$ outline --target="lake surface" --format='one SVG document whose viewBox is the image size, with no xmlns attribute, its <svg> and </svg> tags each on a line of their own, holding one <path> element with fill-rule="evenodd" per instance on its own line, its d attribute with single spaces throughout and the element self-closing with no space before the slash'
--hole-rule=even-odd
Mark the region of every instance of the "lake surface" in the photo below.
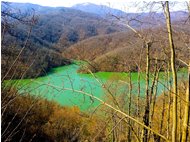
<svg viewBox="0 0 190 142">
<path fill-rule="evenodd" d="M 39 77 L 35 79 L 31 79 L 15 80 L 11 82 L 15 82 L 16 86 L 21 94 L 26 92 L 31 94 L 31 95 L 43 97 L 49 100 L 55 101 L 62 105 L 71 106 L 78 106 L 81 110 L 85 110 L 93 108 L 99 105 L 99 102 L 91 98 L 86 96 L 81 93 L 77 93 L 73 90 L 83 91 L 87 93 L 91 94 L 104 100 L 108 100 L 110 94 L 106 90 L 101 87 L 104 85 L 116 96 L 123 94 L 127 95 L 128 91 L 129 73 L 100 72 L 93 74 L 95 75 L 89 74 L 85 74 L 77 73 L 79 66 L 75 64 L 65 66 L 52 69 L 47 75 L 43 77 Z M 138 73 L 131 73 L 132 85 L 133 90 L 131 94 L 136 95 L 137 93 L 137 85 Z M 145 74 L 141 73 L 141 96 L 144 96 L 145 80 Z M 165 84 L 159 83 L 158 86 L 158 94 L 161 94 L 163 90 Z M 164 73 L 160 73 L 160 82 L 163 82 Z M 186 73 L 182 72 L 180 76 Z M 68 88 L 71 90 L 64 89 Z"/>
</svg>

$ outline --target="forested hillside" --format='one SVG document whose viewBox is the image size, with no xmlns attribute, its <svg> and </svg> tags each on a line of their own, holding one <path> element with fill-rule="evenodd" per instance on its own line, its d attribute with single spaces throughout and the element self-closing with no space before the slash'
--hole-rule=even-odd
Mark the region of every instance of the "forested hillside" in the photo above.
<svg viewBox="0 0 190 142">
<path fill-rule="evenodd" d="M 68 8 L 59 7 L 57 8 L 45 7 L 37 5 L 31 4 L 11 3 L 7 3 L 3 2 L 2 5 L 2 36 L 3 34 L 2 41 L 2 76 L 5 76 L 7 78 L 21 78 L 21 73 L 24 69 L 27 72 L 22 76 L 25 78 L 29 78 L 43 75 L 47 72 L 53 67 L 69 64 L 71 62 L 61 55 L 65 48 L 79 41 L 93 36 L 107 34 L 119 31 L 121 31 L 122 27 L 118 25 L 100 17 L 96 15 L 91 14 Z M 22 53 L 18 59 L 19 64 L 15 64 L 12 68 L 11 66 L 14 62 L 14 60 L 22 49 L 23 49 Z M 6 74 L 8 72 L 14 72 L 15 68 L 16 70 L 13 76 Z M 10 67 L 13 69 L 8 71 Z"/>
<path fill-rule="evenodd" d="M 53 44 L 60 43 L 61 47 L 68 46 L 79 41 L 89 37 L 98 35 L 102 34 L 106 34 L 114 32 L 116 32 L 124 30 L 123 26 L 119 25 L 118 24 L 113 22 L 108 19 L 105 19 L 95 14 L 89 13 L 84 12 L 70 8 L 60 7 L 52 8 L 54 7 L 45 7 L 37 5 L 29 4 L 13 3 L 9 4 L 9 5 L 15 9 L 20 11 L 21 13 L 25 13 L 34 11 L 36 15 L 38 22 L 34 25 L 33 29 L 32 34 L 35 42 L 39 42 L 41 45 L 44 41 L 45 42 Z M 22 27 L 18 27 L 17 31 L 18 30 L 23 31 L 21 30 L 26 30 L 26 29 Z"/>
<path fill-rule="evenodd" d="M 63 55 L 68 58 L 78 60 L 85 60 L 92 64 L 88 66 L 93 72 L 102 71 L 127 72 L 130 71 L 136 72 L 137 70 L 145 71 L 146 65 L 146 58 L 144 58 L 146 55 L 146 50 L 145 46 L 143 42 L 140 38 L 136 36 L 136 33 L 132 32 L 122 32 L 118 33 L 114 33 L 109 35 L 103 36 L 98 36 L 85 40 L 74 45 L 64 51 Z M 169 61 L 169 52 L 164 48 L 168 45 L 166 30 L 164 27 L 160 27 L 153 30 L 146 29 L 141 31 L 141 34 L 148 37 L 149 35 L 154 36 L 155 41 L 152 45 L 150 50 L 151 70 L 154 70 L 155 60 L 158 60 L 160 67 L 161 65 L 161 70 L 165 70 L 166 65 L 166 61 Z M 176 48 L 177 68 L 181 68 L 185 66 L 184 64 L 179 61 L 179 59 L 188 62 L 190 53 L 185 51 L 187 50 L 186 46 L 190 41 L 189 29 L 186 27 L 189 25 L 185 25 L 183 29 L 176 28 L 175 34 L 174 36 Z M 88 72 L 81 68 L 81 72 Z"/>
<path fill-rule="evenodd" d="M 176 2 L 162 1 L 160 2 L 134 2 L 132 8 L 138 9 L 141 12 L 129 13 L 108 7 L 108 6 L 89 3 L 77 4 L 71 8 L 61 7 L 41 6 L 36 4 L 1 2 L 1 9 L 1 127 L 1 140 L 7 142 L 104 142 L 190 142 L 190 51 L 190 2 Z M 106 8 L 101 11 L 102 7 Z"/>
</svg>

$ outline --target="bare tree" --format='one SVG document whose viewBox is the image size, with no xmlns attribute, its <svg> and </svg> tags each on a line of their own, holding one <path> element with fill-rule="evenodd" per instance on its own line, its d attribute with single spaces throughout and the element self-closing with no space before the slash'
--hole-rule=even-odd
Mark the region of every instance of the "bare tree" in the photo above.
<svg viewBox="0 0 190 142">
<path fill-rule="evenodd" d="M 176 142 L 177 140 L 177 91 L 178 93 L 177 88 L 177 74 L 175 64 L 175 50 L 173 38 L 173 34 L 172 30 L 171 21 L 169 5 L 169 3 L 167 0 L 164 5 L 163 4 L 165 10 L 165 14 L 167 27 L 168 32 L 169 44 L 171 52 L 171 60 L 170 58 L 173 80 L 173 92 L 172 90 L 173 98 L 173 118 L 172 135 L 172 142 Z"/>
<path fill-rule="evenodd" d="M 167 76 L 168 80 L 167 80 L 168 94 L 168 102 L 167 117 L 167 125 L 166 123 L 167 127 L 167 138 L 169 139 L 170 132 L 169 134 L 170 130 L 170 118 L 171 104 L 171 88 L 170 73 L 170 64 L 168 61 L 167 72 Z"/>
<path fill-rule="evenodd" d="M 147 42 L 146 45 L 146 92 L 145 90 L 146 94 L 146 99 L 145 112 L 143 118 L 144 124 L 147 126 L 149 126 L 149 122 L 150 106 L 150 100 L 149 87 L 149 83 L 150 77 L 149 79 L 150 65 L 150 48 L 152 44 L 152 42 Z M 148 130 L 146 129 L 144 129 L 143 134 L 143 142 L 148 142 Z"/>
<path fill-rule="evenodd" d="M 188 67 L 188 78 L 187 85 L 186 96 L 185 101 L 186 99 L 185 106 L 184 118 L 183 123 L 182 133 L 182 137 L 181 141 L 183 142 L 185 142 L 189 139 L 187 137 L 188 135 L 188 126 L 190 114 L 190 61 L 188 65 L 187 63 Z M 189 17 L 187 18 L 190 18 L 190 0 L 188 4 L 187 3 L 189 13 Z"/>
<path fill-rule="evenodd" d="M 187 140 L 188 132 L 188 126 L 190 114 L 190 64 L 189 62 L 188 71 L 188 79 L 187 86 L 186 95 L 185 110 L 184 115 L 183 126 L 182 133 L 182 137 L 181 141 L 184 142 L 188 141 Z"/>
<path fill-rule="evenodd" d="M 129 95 L 128 99 L 129 97 L 128 106 L 128 113 L 131 117 L 131 105 L 132 101 L 131 103 L 132 95 L 131 97 L 132 93 L 132 87 L 131 74 L 131 70 L 129 73 Z M 130 118 L 128 123 L 129 125 L 127 137 L 128 137 L 128 141 L 131 142 L 131 121 Z"/>
</svg>

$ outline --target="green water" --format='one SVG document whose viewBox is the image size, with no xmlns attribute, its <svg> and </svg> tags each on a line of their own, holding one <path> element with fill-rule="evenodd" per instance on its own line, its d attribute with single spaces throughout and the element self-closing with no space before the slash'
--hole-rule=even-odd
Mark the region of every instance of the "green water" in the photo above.
<svg viewBox="0 0 190 142">
<path fill-rule="evenodd" d="M 49 100 L 55 101 L 62 105 L 71 106 L 78 106 L 80 109 L 85 110 L 98 106 L 99 102 L 91 98 L 86 96 L 81 93 L 77 93 L 72 90 L 76 90 L 83 91 L 105 100 L 109 94 L 107 91 L 102 88 L 102 84 L 106 85 L 111 91 L 115 95 L 123 94 L 128 92 L 127 89 L 128 88 L 129 76 L 127 73 L 101 72 L 95 73 L 94 75 L 90 74 L 83 74 L 77 73 L 78 65 L 74 64 L 65 66 L 52 69 L 47 75 L 43 77 L 39 77 L 35 79 L 12 80 L 11 82 L 14 82 L 16 87 L 21 94 L 30 93 L 31 95 L 43 97 Z M 137 94 L 137 85 L 138 73 L 131 73 L 132 85 L 134 95 Z M 141 96 L 145 95 L 144 94 L 145 82 L 145 75 L 141 73 Z M 158 94 L 162 93 L 165 84 L 159 83 L 158 86 Z M 163 82 L 164 73 L 160 73 L 161 78 L 159 82 Z M 66 90 L 65 88 L 69 88 L 70 90 Z"/>
</svg>

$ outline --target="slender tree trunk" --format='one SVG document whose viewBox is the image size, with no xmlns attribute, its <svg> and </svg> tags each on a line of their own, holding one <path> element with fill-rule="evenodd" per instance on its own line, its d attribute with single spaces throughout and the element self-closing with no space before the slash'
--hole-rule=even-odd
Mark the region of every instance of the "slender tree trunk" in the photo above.
<svg viewBox="0 0 190 142">
<path fill-rule="evenodd" d="M 152 121 L 154 117 L 155 108 L 157 96 L 158 84 L 158 82 L 160 70 L 159 68 L 158 71 L 156 75 L 155 89 L 154 92 L 152 106 L 152 110 L 150 118 L 151 120 L 151 125 L 153 125 L 153 121 Z M 159 137 L 155 135 L 153 135 L 154 137 L 154 139 L 156 142 Z"/>
<path fill-rule="evenodd" d="M 183 109 L 185 109 L 184 114 L 183 126 L 182 131 L 182 137 L 181 142 L 185 142 L 189 139 L 187 138 L 188 136 L 188 126 L 190 114 L 190 63 L 189 61 L 188 72 L 188 80 L 187 85 L 186 96 L 185 100 L 186 100 L 185 104 L 185 108 Z M 189 2 L 187 6 L 188 6 L 189 16 L 190 19 L 190 0 L 189 1 Z"/>
<path fill-rule="evenodd" d="M 182 132 L 182 138 L 181 142 L 185 142 L 187 141 L 188 127 L 189 120 L 190 114 L 190 92 L 189 94 L 190 90 L 190 63 L 189 61 L 188 74 L 188 80 L 186 94 L 185 110 L 184 115 L 183 127 Z"/>
<path fill-rule="evenodd" d="M 156 75 L 155 89 L 153 97 L 152 107 L 152 111 L 151 114 L 150 119 L 153 120 L 155 107 L 157 95 L 158 82 L 159 74 L 160 70 L 159 69 Z M 152 123 L 153 125 L 153 122 Z"/>
<path fill-rule="evenodd" d="M 157 72 L 158 72 L 157 65 L 157 59 L 156 59 L 154 71 L 152 83 L 150 91 L 150 103 L 149 103 L 151 106 L 152 102 L 153 93 L 154 89 L 156 80 Z"/>
<path fill-rule="evenodd" d="M 128 110 L 128 114 L 131 115 L 131 95 L 132 87 L 131 76 L 131 72 L 129 72 L 129 97 Z M 129 118 L 128 122 L 129 124 L 127 138 L 128 138 L 128 142 L 131 142 L 131 121 Z"/>
<path fill-rule="evenodd" d="M 149 126 L 152 127 L 152 120 L 153 120 L 151 116 L 152 116 L 153 110 L 151 108 L 153 101 L 153 97 L 154 89 L 156 84 L 156 80 L 158 71 L 157 66 L 157 60 L 156 58 L 155 64 L 153 77 L 151 86 L 150 91 L 150 97 L 149 101 L 150 109 L 150 115 Z M 149 142 L 150 138 L 150 134 L 152 133 L 147 134 L 149 135 L 148 140 Z"/>
<path fill-rule="evenodd" d="M 165 11 L 166 21 L 168 33 L 169 38 L 169 42 L 171 53 L 171 65 L 173 80 L 173 93 L 172 91 L 173 97 L 173 117 L 172 117 L 173 119 L 172 126 L 173 124 L 172 129 L 172 142 L 176 142 L 177 140 L 177 76 L 175 64 L 175 50 L 174 45 L 172 32 L 171 21 L 169 7 L 169 3 L 170 2 L 166 1 L 165 6 L 166 10 Z"/>
<path fill-rule="evenodd" d="M 179 117 L 178 122 L 179 120 L 178 124 L 179 124 L 178 128 L 179 128 L 178 132 L 179 136 L 178 137 L 178 141 L 182 142 L 181 141 L 182 135 L 181 128 L 182 130 L 182 109 L 181 104 L 182 106 L 181 101 L 181 100 L 180 98 L 178 102 L 179 112 Z M 180 93 L 178 89 L 178 91 L 178 96 Z"/>
<path fill-rule="evenodd" d="M 165 109 L 165 90 L 164 92 L 163 104 L 162 109 L 162 115 L 161 113 L 162 117 L 161 115 L 160 129 L 159 133 L 162 134 L 163 128 L 164 119 Z M 157 141 L 158 142 L 160 142 L 160 136 Z"/>
<path fill-rule="evenodd" d="M 164 94 L 163 99 L 162 111 L 161 116 L 160 129 L 159 133 L 162 134 L 163 130 L 163 126 L 165 114 L 165 108 L 166 110 L 165 106 L 166 94 L 165 96 L 166 91 L 164 86 L 163 96 Z M 165 82 L 167 82 L 167 71 L 165 71 L 165 77 L 166 75 Z M 157 141 L 158 142 L 160 142 L 160 136 Z"/>
<path fill-rule="evenodd" d="M 168 72 L 167 70 L 168 74 L 167 72 L 168 82 L 167 80 L 168 84 L 167 82 L 168 85 L 167 86 L 169 91 L 168 94 L 168 102 L 167 117 L 167 139 L 169 139 L 169 137 L 170 133 L 169 135 L 170 129 L 170 118 L 171 104 L 171 88 L 170 73 L 170 63 L 168 63 Z"/>
<path fill-rule="evenodd" d="M 149 126 L 149 117 L 150 107 L 149 100 L 150 102 L 149 89 L 149 77 L 150 63 L 150 59 L 149 55 L 150 57 L 149 52 L 151 43 L 149 42 L 150 43 L 146 43 L 146 90 L 145 94 L 146 98 L 145 111 L 143 118 L 143 121 L 146 126 Z M 143 142 L 148 142 L 148 131 L 149 130 L 145 129 L 143 131 L 143 139 L 142 137 Z"/>
<path fill-rule="evenodd" d="M 140 109 L 139 105 L 140 97 L 140 86 L 141 88 L 140 83 L 140 71 L 138 68 L 138 90 L 137 103 L 137 114 L 136 115 L 139 121 L 140 115 Z M 137 136 L 140 136 L 140 129 L 138 125 L 137 128 Z"/>
<path fill-rule="evenodd" d="M 140 74 L 141 76 L 141 65 L 142 57 L 141 59 L 142 55 L 142 50 L 141 48 L 140 58 L 138 66 L 138 78 L 137 82 L 138 86 L 138 90 L 137 103 L 136 112 L 136 116 L 139 120 L 140 116 L 140 106 L 139 108 L 140 103 L 139 105 L 140 100 L 141 86 L 140 82 L 141 78 Z M 139 138 L 140 134 L 140 129 L 138 125 L 137 127 L 137 135 Z"/>
</svg>

